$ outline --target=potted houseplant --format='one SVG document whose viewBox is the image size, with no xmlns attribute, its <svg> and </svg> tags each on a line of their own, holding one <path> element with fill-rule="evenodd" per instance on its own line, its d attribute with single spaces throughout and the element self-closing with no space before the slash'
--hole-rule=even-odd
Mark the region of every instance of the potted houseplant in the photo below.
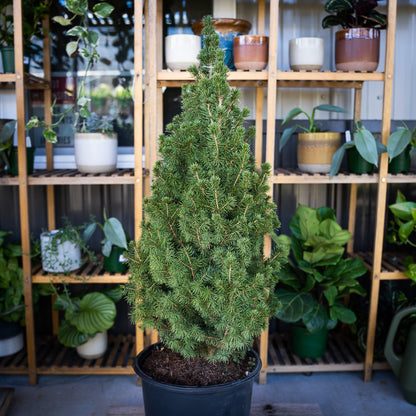
<svg viewBox="0 0 416 416">
<path fill-rule="evenodd" d="M 54 113 L 54 103 L 51 108 L 52 116 L 56 118 L 55 122 L 48 124 L 43 120 L 39 120 L 37 116 L 32 116 L 26 125 L 26 129 L 30 129 L 36 127 L 42 127 L 45 140 L 53 143 L 57 143 L 57 135 L 54 130 L 64 119 L 69 113 L 74 112 L 74 126 L 78 125 L 79 117 L 86 118 L 92 117 L 89 108 L 91 99 L 86 95 L 85 86 L 86 79 L 89 71 L 95 63 L 99 60 L 100 56 L 97 50 L 99 42 L 99 34 L 88 25 L 90 16 L 94 16 L 98 20 L 108 18 L 115 7 L 105 2 L 96 3 L 90 11 L 88 1 L 68 1 L 64 4 L 71 16 L 54 16 L 53 20 L 65 27 L 68 27 L 66 34 L 75 39 L 68 42 L 65 49 L 69 57 L 76 57 L 79 53 L 86 61 L 85 70 L 78 87 L 75 102 L 67 108 L 61 113 Z M 80 25 L 73 22 L 80 21 Z"/>
<path fill-rule="evenodd" d="M 281 151 L 287 142 L 292 136 L 298 127 L 304 132 L 298 133 L 297 156 L 299 169 L 305 172 L 314 173 L 329 173 L 332 158 L 336 150 L 340 146 L 341 140 L 341 135 L 337 132 L 329 132 L 323 131 L 315 121 L 315 117 L 316 111 L 340 112 L 344 113 L 347 111 L 339 107 L 328 104 L 323 104 L 313 108 L 311 115 L 298 107 L 291 110 L 282 122 L 282 127 L 299 115 L 302 114 L 307 117 L 309 124 L 307 127 L 297 124 L 285 129 L 282 134 L 279 145 L 279 151 Z"/>
<path fill-rule="evenodd" d="M 114 131 L 114 120 L 107 116 L 99 116 L 95 113 L 91 113 L 90 117 L 80 119 L 80 126 L 74 136 L 74 149 L 76 166 L 79 171 L 83 173 L 107 173 L 116 170 L 118 147 L 117 135 Z"/>
<path fill-rule="evenodd" d="M 124 256 L 124 252 L 127 250 L 128 236 L 121 223 L 117 218 L 113 217 L 108 218 L 104 209 L 104 224 L 95 223 L 104 232 L 104 238 L 101 242 L 102 246 L 102 253 L 104 257 L 104 266 L 105 270 L 111 272 L 124 273 L 127 269 L 127 260 Z M 94 232 L 94 225 L 91 231 Z"/>
<path fill-rule="evenodd" d="M 336 327 L 338 321 L 349 324 L 353 323 L 356 317 L 353 311 L 343 304 L 344 296 L 354 293 L 364 296 L 365 292 L 357 280 L 367 269 L 359 258 L 344 258 L 345 245 L 351 237 L 349 230 L 343 230 L 336 220 L 335 211 L 327 207 L 315 209 L 300 204 L 290 222 L 291 237 L 284 235 L 279 236 L 280 240 L 291 247 L 292 256 L 281 273 L 276 295 L 282 306 L 276 315 L 280 320 L 294 324 L 291 328 L 292 346 L 296 354 L 302 357 L 317 358 L 324 353 L 328 331 Z"/>
<path fill-rule="evenodd" d="M 127 298 L 132 308 L 132 318 L 143 328 L 151 328 L 157 331 L 163 344 L 149 346 L 136 357 L 135 370 L 142 379 L 145 410 L 147 416 L 166 415 L 210 415 L 249 416 L 253 379 L 260 369 L 258 355 L 249 350 L 254 338 L 268 325 L 268 318 L 279 309 L 273 293 L 285 252 L 277 245 L 269 258 L 263 255 L 264 235 L 280 227 L 275 206 L 268 195 L 270 168 L 266 163 L 257 171 L 249 143 L 253 130 L 246 131 L 242 124 L 249 111 L 238 106 L 239 91 L 231 88 L 227 82 L 227 71 L 218 39 L 209 16 L 204 19 L 204 46 L 199 55 L 200 67 L 191 66 L 189 70 L 196 82 L 182 87 L 182 111 L 167 128 L 168 133 L 159 137 L 161 160 L 155 164 L 152 192 L 145 205 L 146 216 L 140 240 L 130 244 L 128 254 L 130 274 L 126 288 Z M 155 362 L 159 357 L 164 368 L 159 369 Z M 162 373 L 173 378 L 161 378 Z"/>
<path fill-rule="evenodd" d="M 16 120 L 8 119 L 0 119 L 0 171 L 6 166 L 10 167 L 10 161 L 9 154 L 13 144 L 13 137 L 15 130 Z"/>
<path fill-rule="evenodd" d="M 372 133 L 359 121 L 355 123 L 355 128 L 353 134 L 354 140 L 348 140 L 334 153 L 331 164 L 330 173 L 330 178 L 331 178 L 338 173 L 345 154 L 347 151 L 348 165 L 349 171 L 356 174 L 371 173 L 373 169 L 373 166 L 378 166 L 378 162 L 379 154 L 386 152 L 386 148 L 382 143 L 378 142 Z"/>
<path fill-rule="evenodd" d="M 406 245 L 412 247 L 416 247 L 416 242 L 415 238 L 416 230 L 416 202 L 407 200 L 404 194 L 399 189 L 397 192 L 396 199 L 394 204 L 389 205 L 389 209 L 393 216 L 388 229 L 387 242 L 400 245 Z M 405 266 L 406 268 L 405 274 L 414 282 L 416 282 L 416 265 L 413 256 L 406 256 Z"/>
<path fill-rule="evenodd" d="M 389 173 L 404 173 L 409 171 L 412 157 L 416 150 L 416 128 L 410 130 L 408 126 L 403 122 L 403 126 L 396 129 L 389 137 L 387 143 L 387 152 L 389 156 Z"/>
<path fill-rule="evenodd" d="M 379 0 L 328 0 L 325 5 L 325 11 L 330 14 L 324 17 L 322 21 L 322 27 L 327 28 L 334 26 L 341 26 L 342 30 L 335 32 L 335 65 L 337 70 L 346 71 L 374 71 L 378 68 L 380 43 L 380 29 L 384 29 L 387 24 L 387 18 L 385 14 L 381 13 L 374 9 L 378 6 Z"/>
<path fill-rule="evenodd" d="M 7 237 L 12 232 L 0 231 L 0 357 L 11 355 L 19 351 L 24 345 L 23 327 L 25 326 L 25 305 L 23 279 L 22 256 L 22 247 L 19 243 L 5 241 Z M 51 295 L 51 285 L 45 285 L 35 285 L 33 289 L 33 301 L 35 305 L 40 295 Z"/>
<path fill-rule="evenodd" d="M 75 348 L 81 357 L 87 359 L 95 359 L 101 357 L 105 352 L 107 348 L 107 330 L 113 326 L 117 312 L 115 304 L 122 298 L 122 289 L 118 286 L 101 292 L 95 291 L 75 296 L 71 295 L 65 284 L 62 293 L 56 293 L 56 298 L 53 305 L 54 309 L 64 311 L 64 319 L 61 320 L 58 332 L 58 340 L 65 346 Z"/>
<path fill-rule="evenodd" d="M 41 47 L 33 40 L 43 40 L 45 33 L 42 26 L 42 21 L 49 12 L 51 0 L 22 0 L 23 18 L 23 29 L 24 59 L 25 71 L 29 72 L 29 66 L 31 55 L 41 52 Z M 15 72 L 14 51 L 14 33 L 13 10 L 13 0 L 0 0 L 0 41 L 4 72 Z"/>
<path fill-rule="evenodd" d="M 42 232 L 40 236 L 40 243 L 42 263 L 42 268 L 46 271 L 54 273 L 68 273 L 81 267 L 83 260 L 81 254 L 87 254 L 90 259 L 94 257 L 88 248 L 87 243 L 95 229 L 95 223 L 91 222 L 80 226 L 73 226 L 65 217 L 65 225 L 58 229 Z"/>
</svg>

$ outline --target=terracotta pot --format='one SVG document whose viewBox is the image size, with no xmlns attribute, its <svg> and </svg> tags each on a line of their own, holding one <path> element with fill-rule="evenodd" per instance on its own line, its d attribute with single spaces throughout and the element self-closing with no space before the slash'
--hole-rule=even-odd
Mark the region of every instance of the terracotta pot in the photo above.
<svg viewBox="0 0 416 416">
<path fill-rule="evenodd" d="M 243 19 L 221 18 L 216 18 L 212 20 L 216 32 L 219 36 L 220 48 L 224 50 L 224 62 L 230 70 L 235 70 L 233 55 L 233 40 L 236 36 L 248 34 L 251 28 L 251 23 Z M 192 24 L 192 29 L 195 35 L 201 35 L 203 27 L 203 21 L 199 20 Z"/>
<path fill-rule="evenodd" d="M 198 36 L 190 34 L 173 34 L 165 37 L 165 59 L 168 68 L 172 70 L 186 70 L 191 64 L 200 65 L 197 57 L 201 49 L 201 38 Z"/>
<path fill-rule="evenodd" d="M 335 51 L 335 65 L 337 70 L 346 71 L 376 71 L 379 63 L 380 33 L 379 29 L 369 28 L 350 28 L 336 32 Z"/>
<path fill-rule="evenodd" d="M 304 37 L 300 38 L 294 38 L 289 41 L 289 60 L 290 68 L 294 70 L 319 70 L 322 68 L 324 59 L 324 41 L 322 38 L 312 37 Z"/>
<path fill-rule="evenodd" d="M 298 133 L 298 139 L 297 150 L 298 166 L 301 171 L 312 173 L 329 173 L 333 156 L 334 154 L 340 146 L 341 140 L 341 134 L 337 132 L 319 132 L 315 133 Z"/>
<path fill-rule="evenodd" d="M 252 35 L 242 35 L 240 36 L 236 36 L 233 41 L 234 59 L 235 68 L 242 70 L 262 70 L 267 67 L 268 59 L 268 36 Z"/>
</svg>

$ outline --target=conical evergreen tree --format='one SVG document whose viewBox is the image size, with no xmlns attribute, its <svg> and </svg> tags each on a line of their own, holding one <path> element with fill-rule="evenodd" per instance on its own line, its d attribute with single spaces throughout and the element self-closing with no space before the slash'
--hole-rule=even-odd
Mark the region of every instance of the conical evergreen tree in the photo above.
<svg viewBox="0 0 416 416">
<path fill-rule="evenodd" d="M 151 197 L 145 201 L 146 218 L 143 224 L 141 239 L 130 247 L 130 278 L 127 287 L 127 298 L 132 307 L 132 318 L 143 327 L 156 329 L 166 345 L 186 358 L 203 357 L 213 361 L 225 361 L 236 358 L 247 351 L 256 336 L 267 326 L 268 318 L 274 314 L 278 306 L 273 294 L 281 263 L 286 256 L 279 248 L 270 259 L 263 256 L 264 234 L 271 233 L 280 226 L 275 207 L 267 193 L 270 167 L 265 164 L 257 171 L 249 143 L 255 130 L 243 128 L 244 118 L 248 116 L 248 110 L 239 108 L 239 90 L 230 88 L 218 36 L 214 31 L 211 18 L 207 16 L 203 33 L 204 46 L 199 55 L 200 67 L 193 66 L 188 70 L 195 76 L 195 83 L 182 86 L 182 111 L 167 128 L 167 133 L 159 137 L 161 160 L 155 164 Z"/>
</svg>

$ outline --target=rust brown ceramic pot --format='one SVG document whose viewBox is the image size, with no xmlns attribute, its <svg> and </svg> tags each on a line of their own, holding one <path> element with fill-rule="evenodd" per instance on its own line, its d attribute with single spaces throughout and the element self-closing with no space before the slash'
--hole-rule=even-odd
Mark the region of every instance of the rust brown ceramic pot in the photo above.
<svg viewBox="0 0 416 416">
<path fill-rule="evenodd" d="M 262 70 L 266 68 L 268 61 L 268 37 L 259 35 L 242 35 L 235 37 L 233 42 L 234 56 L 234 63 L 236 68 L 242 70 Z"/>
<path fill-rule="evenodd" d="M 236 36 L 248 34 L 251 28 L 251 23 L 243 19 L 221 18 L 215 18 L 213 21 L 214 28 L 219 37 L 220 47 L 224 52 L 224 62 L 230 70 L 234 70 L 236 69 L 234 65 L 233 40 Z M 203 20 L 192 23 L 192 29 L 195 35 L 201 35 L 203 27 Z"/>
<path fill-rule="evenodd" d="M 335 49 L 335 65 L 337 70 L 346 71 L 376 71 L 379 63 L 380 33 L 379 29 L 369 28 L 350 28 L 336 32 Z"/>
</svg>

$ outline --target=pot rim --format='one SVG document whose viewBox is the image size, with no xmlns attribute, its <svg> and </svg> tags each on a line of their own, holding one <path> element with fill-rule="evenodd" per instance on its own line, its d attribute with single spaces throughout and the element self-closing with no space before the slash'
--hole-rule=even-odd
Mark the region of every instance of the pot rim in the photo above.
<svg viewBox="0 0 416 416">
<path fill-rule="evenodd" d="M 244 34 L 248 34 L 252 26 L 252 24 L 248 21 L 243 19 L 225 18 L 213 18 L 213 23 L 215 31 L 222 32 L 220 33 L 235 32 Z M 195 35 L 201 35 L 203 27 L 203 20 L 198 20 L 191 25 L 192 29 Z"/>
<path fill-rule="evenodd" d="M 340 30 L 335 32 L 335 36 L 336 40 L 347 38 L 348 39 L 361 38 L 380 39 L 380 29 L 375 28 L 361 27 L 354 27 L 352 28 L 348 28 Z"/>
<path fill-rule="evenodd" d="M 157 381 L 143 371 L 140 367 L 139 362 L 144 361 L 151 352 L 159 346 L 164 344 L 162 342 L 158 342 L 149 346 L 141 351 L 135 358 L 133 366 L 135 373 L 142 378 L 142 380 L 152 385 L 163 385 L 167 389 L 171 391 L 187 391 L 202 394 L 211 393 L 217 390 L 231 389 L 238 385 L 246 382 L 257 376 L 261 368 L 262 362 L 257 352 L 251 349 L 247 352 L 253 355 L 256 360 L 256 364 L 255 367 L 245 378 L 227 383 L 207 386 L 190 386 L 178 385 Z"/>
</svg>

